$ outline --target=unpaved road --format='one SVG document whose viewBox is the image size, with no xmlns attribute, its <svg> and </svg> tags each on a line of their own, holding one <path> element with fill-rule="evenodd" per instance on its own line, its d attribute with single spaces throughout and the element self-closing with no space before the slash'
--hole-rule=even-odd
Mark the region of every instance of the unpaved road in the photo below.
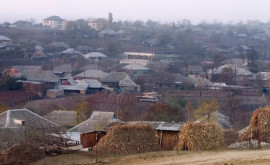
<svg viewBox="0 0 270 165">
<path fill-rule="evenodd" d="M 123 159 L 112 163 L 116 165 L 137 165 L 141 164 L 150 165 L 270 165 L 270 149 L 263 150 L 237 150 L 217 151 L 189 152 L 184 153 L 182 152 L 178 155 L 152 155 L 148 156 L 146 155 L 142 155 L 138 157 L 129 156 L 120 158 L 118 159 Z"/>
</svg>

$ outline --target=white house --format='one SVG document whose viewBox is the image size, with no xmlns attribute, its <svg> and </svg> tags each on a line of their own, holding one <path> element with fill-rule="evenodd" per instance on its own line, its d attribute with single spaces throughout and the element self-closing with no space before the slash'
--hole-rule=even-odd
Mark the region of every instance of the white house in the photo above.
<svg viewBox="0 0 270 165">
<path fill-rule="evenodd" d="M 53 16 L 49 17 L 43 20 L 43 24 L 44 28 L 46 26 L 53 28 L 51 29 L 55 29 L 64 30 L 66 26 L 67 21 L 63 19 L 58 16 Z"/>
</svg>

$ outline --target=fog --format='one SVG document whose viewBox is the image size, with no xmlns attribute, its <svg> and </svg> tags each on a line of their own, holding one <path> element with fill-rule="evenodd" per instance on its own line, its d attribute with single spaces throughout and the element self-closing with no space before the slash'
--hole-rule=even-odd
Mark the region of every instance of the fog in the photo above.
<svg viewBox="0 0 270 165">
<path fill-rule="evenodd" d="M 269 21 L 270 9 L 270 0 L 189 0 L 0 0 L 1 3 L 0 8 L 0 22 L 8 21 L 13 22 L 17 20 L 23 20 L 31 18 L 35 18 L 38 23 L 43 19 L 52 15 L 57 15 L 68 20 L 72 20 L 81 18 L 85 19 L 91 17 L 97 18 L 100 17 L 107 17 L 108 12 L 112 12 L 115 20 L 141 20 L 145 21 L 149 19 L 164 22 L 175 22 L 178 20 L 187 19 L 191 20 L 194 24 L 198 23 L 204 20 L 208 22 L 218 21 L 227 22 L 231 21 L 236 22 L 256 19 L 265 22 Z"/>
</svg>

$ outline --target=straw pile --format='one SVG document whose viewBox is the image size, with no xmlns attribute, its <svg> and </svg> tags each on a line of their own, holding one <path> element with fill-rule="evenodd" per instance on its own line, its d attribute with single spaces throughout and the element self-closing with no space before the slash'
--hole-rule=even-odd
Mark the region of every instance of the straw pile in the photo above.
<svg viewBox="0 0 270 165">
<path fill-rule="evenodd" d="M 105 137 L 103 137 L 93 149 L 101 153 L 112 154 L 133 154 L 137 153 L 150 152 L 159 150 L 158 137 L 155 131 L 152 127 L 148 125 L 136 124 L 128 124 L 120 125 L 122 124 L 117 124 L 110 129 Z"/>
<path fill-rule="evenodd" d="M 42 151 L 37 147 L 30 145 L 15 145 L 8 149 L 8 150 L 1 153 L 0 154 L 0 164 L 11 165 L 28 165 L 32 162 L 36 161 L 42 158 L 43 156 Z"/>
<path fill-rule="evenodd" d="M 232 129 L 227 129 L 223 131 L 224 137 L 224 139 L 226 146 L 230 145 L 236 142 L 237 142 L 239 134 L 234 130 Z"/>
<path fill-rule="evenodd" d="M 240 141 L 255 140 L 263 141 L 269 143 L 270 141 L 270 106 L 265 106 L 267 107 L 259 108 L 254 111 L 251 119 L 250 124 L 248 128 L 244 133 L 240 135 L 239 139 Z"/>
<path fill-rule="evenodd" d="M 198 122 L 194 123 L 188 122 L 183 128 L 180 133 L 178 145 L 178 149 L 183 150 L 212 150 L 221 149 L 225 147 L 223 131 L 222 130 L 216 123 L 202 122 Z"/>
</svg>

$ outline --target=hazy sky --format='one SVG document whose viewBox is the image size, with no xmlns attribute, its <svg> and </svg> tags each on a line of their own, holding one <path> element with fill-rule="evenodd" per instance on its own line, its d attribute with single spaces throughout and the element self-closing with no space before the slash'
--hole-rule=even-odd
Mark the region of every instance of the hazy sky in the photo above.
<svg viewBox="0 0 270 165">
<path fill-rule="evenodd" d="M 226 22 L 230 21 L 237 22 L 240 20 L 244 21 L 257 19 L 265 22 L 270 19 L 270 0 L 0 0 L 0 22 L 8 21 L 13 22 L 20 19 L 23 20 L 31 18 L 35 18 L 38 23 L 43 19 L 52 15 L 57 15 L 68 20 L 72 20 L 82 18 L 86 19 L 87 18 L 92 17 L 96 18 L 101 17 L 107 18 L 109 12 L 113 13 L 114 20 L 138 20 L 140 19 L 145 21 L 149 19 L 164 22 L 170 22 L 185 19 L 190 19 L 194 24 L 205 20 L 209 22 L 215 21 L 221 21 Z"/>
</svg>

